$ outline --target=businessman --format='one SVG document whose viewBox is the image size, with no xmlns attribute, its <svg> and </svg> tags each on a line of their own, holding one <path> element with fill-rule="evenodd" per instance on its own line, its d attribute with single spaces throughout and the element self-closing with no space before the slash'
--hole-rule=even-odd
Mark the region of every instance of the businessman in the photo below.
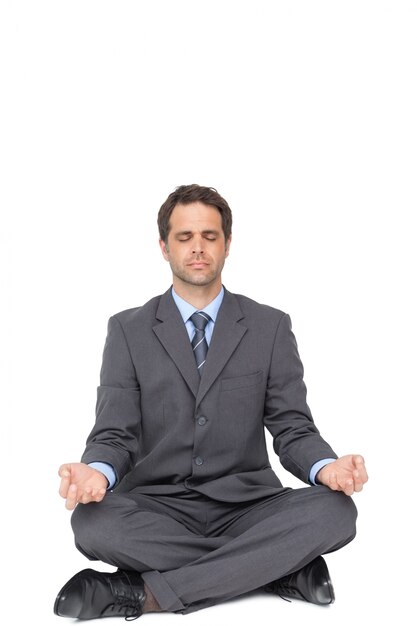
<svg viewBox="0 0 417 626">
<path fill-rule="evenodd" d="M 117 616 L 135 618 L 147 612 L 166 611 L 186 614 L 256 590 L 324 605 L 334 602 L 334 590 L 323 555 L 347 544 L 355 535 L 356 509 L 351 497 L 368 479 L 362 455 L 338 456 L 318 432 L 306 401 L 303 369 L 288 314 L 226 290 L 220 276 L 231 246 L 232 214 L 227 202 L 213 188 L 191 185 L 178 187 L 165 201 L 158 214 L 161 252 L 173 271 L 172 287 L 142 306 L 116 313 L 109 320 L 98 389 L 95 421 L 80 463 L 65 463 L 59 469 L 60 493 L 70 511 L 76 546 L 89 560 L 100 560 L 118 569 L 105 574 L 88 568 L 76 574 L 59 591 L 53 608 L 56 615 L 82 619 Z M 273 470 L 266 449 L 265 428 L 272 434 L 274 450 L 285 468 L 308 485 L 298 489 L 285 488 Z"/>
</svg>

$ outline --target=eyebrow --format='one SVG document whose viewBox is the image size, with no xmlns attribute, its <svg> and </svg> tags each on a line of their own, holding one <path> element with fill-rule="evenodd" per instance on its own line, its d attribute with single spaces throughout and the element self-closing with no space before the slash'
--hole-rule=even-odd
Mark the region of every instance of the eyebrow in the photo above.
<svg viewBox="0 0 417 626">
<path fill-rule="evenodd" d="M 204 235 L 208 234 L 219 235 L 220 231 L 213 229 L 205 229 L 207 230 L 199 231 Z M 183 231 L 179 231 L 175 233 L 175 237 L 177 237 L 187 235 L 191 235 L 194 233 L 193 232 L 189 230 L 185 230 Z"/>
</svg>

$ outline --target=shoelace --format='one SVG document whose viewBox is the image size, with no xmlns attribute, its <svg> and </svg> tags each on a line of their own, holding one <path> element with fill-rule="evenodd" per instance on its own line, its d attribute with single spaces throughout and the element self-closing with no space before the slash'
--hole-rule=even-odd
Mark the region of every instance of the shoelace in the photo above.
<svg viewBox="0 0 417 626">
<path fill-rule="evenodd" d="M 294 594 L 294 592 L 290 585 L 291 580 L 290 576 L 265 586 L 264 590 L 270 593 L 274 593 L 278 595 L 282 599 L 290 603 L 293 602 L 285 596 L 285 594 L 292 595 Z"/>
<path fill-rule="evenodd" d="M 133 621 L 142 615 L 142 604 L 135 593 L 129 577 L 125 571 L 119 570 L 126 578 L 130 588 L 130 593 L 125 593 L 115 592 L 115 602 L 107 606 L 103 611 L 104 613 L 107 609 L 114 608 L 116 612 L 120 612 L 124 609 L 130 609 L 131 613 L 125 616 L 125 621 Z"/>
<path fill-rule="evenodd" d="M 292 595 L 294 593 L 292 589 L 289 584 L 289 581 L 282 581 L 284 582 L 280 582 L 277 586 L 277 592 L 276 592 L 279 597 L 284 600 L 291 603 L 291 600 L 284 596 L 287 595 L 285 594 Z"/>
</svg>

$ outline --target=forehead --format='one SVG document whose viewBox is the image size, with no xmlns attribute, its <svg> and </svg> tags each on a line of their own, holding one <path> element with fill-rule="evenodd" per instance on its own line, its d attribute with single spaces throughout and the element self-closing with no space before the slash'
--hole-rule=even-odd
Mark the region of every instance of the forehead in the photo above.
<svg viewBox="0 0 417 626">
<path fill-rule="evenodd" d="M 173 210 L 170 219 L 170 226 L 172 231 L 181 230 L 222 230 L 222 221 L 220 212 L 216 207 L 199 202 L 194 202 L 189 204 L 177 204 Z"/>
</svg>

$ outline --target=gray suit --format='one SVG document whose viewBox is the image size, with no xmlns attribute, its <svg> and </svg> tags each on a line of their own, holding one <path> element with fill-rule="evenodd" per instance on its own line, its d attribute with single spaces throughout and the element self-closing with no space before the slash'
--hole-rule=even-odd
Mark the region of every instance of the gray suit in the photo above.
<svg viewBox="0 0 417 626">
<path fill-rule="evenodd" d="M 264 426 L 272 433 L 274 448 L 284 467 L 305 482 L 315 461 L 336 455 L 317 430 L 308 407 L 302 367 L 288 314 L 225 290 L 201 379 L 197 370 L 188 335 L 170 290 L 142 306 L 113 315 L 109 322 L 98 391 L 96 424 L 89 435 L 82 462 L 105 461 L 114 467 L 120 483 L 101 503 L 77 506 L 72 518 L 77 546 L 89 558 L 140 571 L 163 609 L 186 613 L 250 591 L 305 564 L 315 556 L 342 546 L 354 536 L 355 508 L 350 498 L 321 486 L 295 490 L 284 489 L 268 460 Z"/>
</svg>

